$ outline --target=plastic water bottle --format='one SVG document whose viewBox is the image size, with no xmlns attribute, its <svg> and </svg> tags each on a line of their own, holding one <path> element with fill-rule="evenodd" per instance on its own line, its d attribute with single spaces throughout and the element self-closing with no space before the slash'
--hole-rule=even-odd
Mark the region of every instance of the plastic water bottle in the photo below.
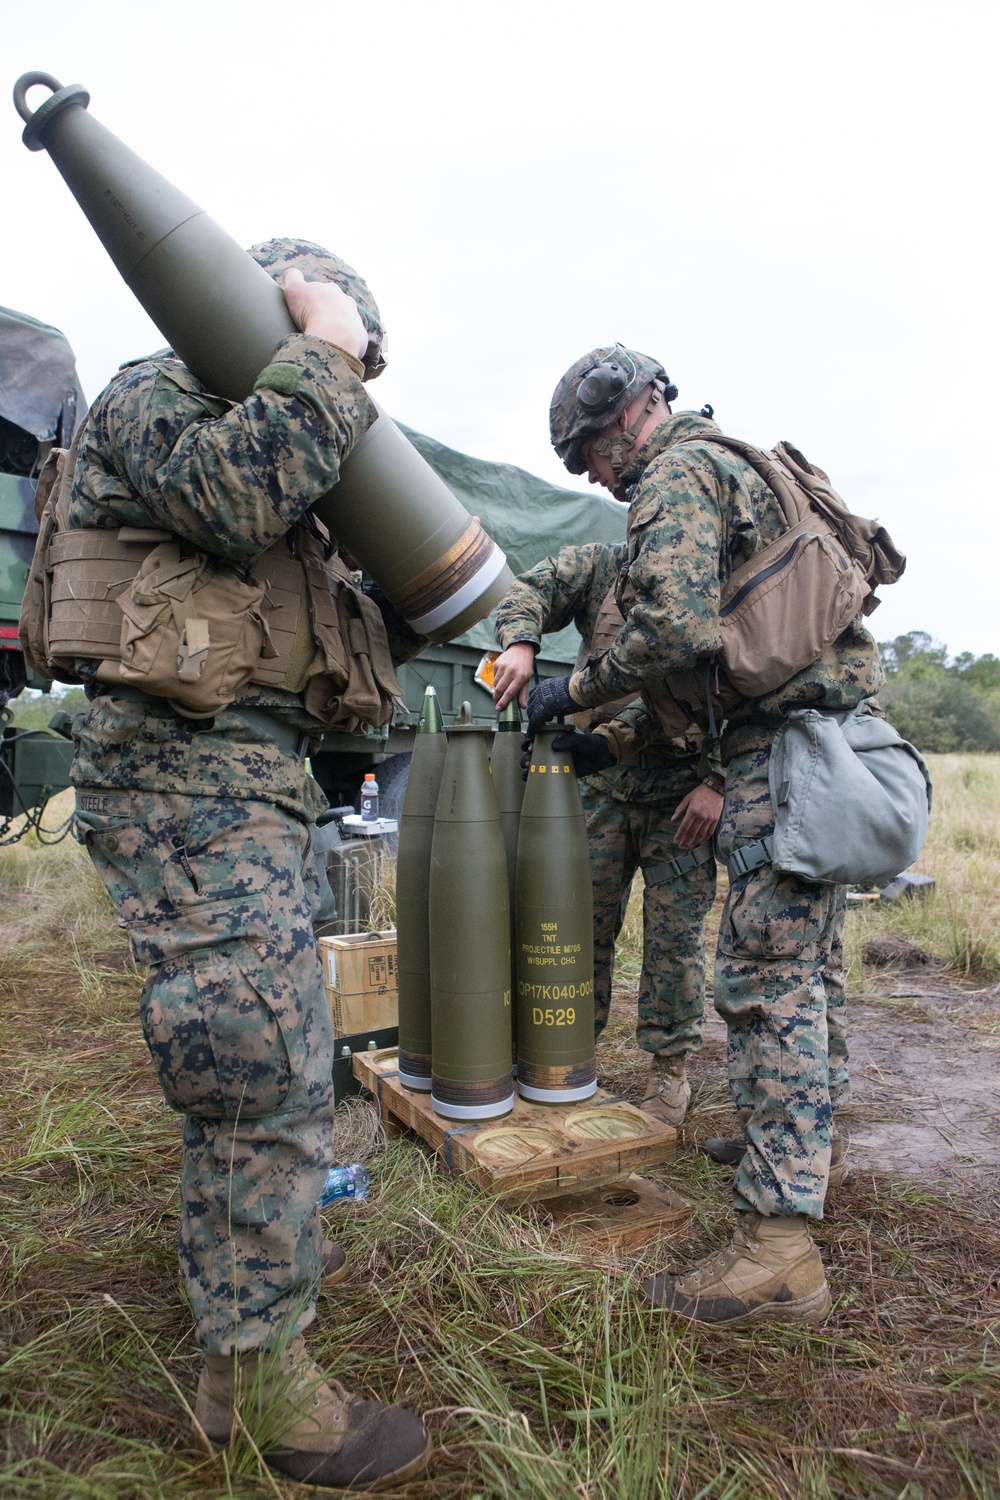
<svg viewBox="0 0 1000 1500">
<path fill-rule="evenodd" d="M 341 1167 L 334 1167 L 329 1170 L 324 1188 L 319 1201 L 320 1207 L 325 1207 L 338 1200 L 346 1198 L 363 1199 L 369 1195 L 371 1179 L 365 1167 L 358 1162 Z"/>
<path fill-rule="evenodd" d="M 361 819 L 366 822 L 379 821 L 379 788 L 374 773 L 365 773 L 364 779 L 361 791 Z"/>
</svg>

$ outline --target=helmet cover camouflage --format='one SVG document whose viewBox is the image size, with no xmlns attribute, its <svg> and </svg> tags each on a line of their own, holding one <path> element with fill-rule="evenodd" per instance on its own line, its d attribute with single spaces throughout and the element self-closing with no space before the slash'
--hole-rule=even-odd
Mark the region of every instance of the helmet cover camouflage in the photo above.
<svg viewBox="0 0 1000 1500">
<path fill-rule="evenodd" d="M 307 280 L 334 283 L 355 300 L 360 315 L 370 337 L 364 360 L 366 380 L 376 378 L 385 368 L 388 342 L 377 304 L 363 278 L 348 264 L 339 257 L 313 242 L 295 238 L 275 238 L 252 246 L 247 253 L 277 280 L 286 269 L 297 268 Z"/>
<path fill-rule="evenodd" d="M 618 344 L 596 348 L 577 360 L 562 377 L 555 388 L 550 407 L 550 437 L 556 452 L 570 473 L 581 474 L 587 469 L 581 450 L 586 439 L 614 423 L 622 413 L 653 380 L 660 379 L 665 383 L 664 399 L 669 402 L 677 398 L 677 387 L 671 384 L 663 366 L 651 357 Z M 581 403 L 596 394 L 586 384 L 588 375 L 604 362 L 620 368 L 623 385 L 595 410 Z"/>
</svg>

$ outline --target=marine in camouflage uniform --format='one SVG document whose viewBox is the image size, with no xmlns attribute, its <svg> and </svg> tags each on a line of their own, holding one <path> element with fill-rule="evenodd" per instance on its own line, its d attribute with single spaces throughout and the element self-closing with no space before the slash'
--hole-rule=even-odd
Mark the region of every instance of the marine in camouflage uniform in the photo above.
<svg viewBox="0 0 1000 1500">
<path fill-rule="evenodd" d="M 828 1035 L 832 1025 L 823 974 L 836 965 L 843 905 L 837 890 L 779 874 L 767 863 L 732 880 L 722 916 L 715 979 L 715 1006 L 727 1023 L 729 1076 L 734 1101 L 745 1117 L 746 1149 L 733 1186 L 739 1226 L 731 1249 L 684 1278 L 651 1277 L 644 1287 L 653 1304 L 710 1322 L 743 1322 L 783 1307 L 787 1316 L 816 1317 L 830 1305 L 821 1261 L 805 1229 L 806 1216 L 822 1218 L 831 1154 L 832 1112 Z M 553 399 L 552 428 L 557 451 L 574 473 L 585 470 L 630 502 L 626 564 L 631 607 L 610 650 L 565 682 L 567 699 L 586 707 L 641 691 L 646 701 L 622 712 L 627 731 L 601 730 L 625 759 L 655 731 L 655 702 L 666 681 L 709 685 L 721 647 L 719 594 L 734 571 L 784 532 L 788 523 L 774 495 L 752 466 L 712 439 L 720 431 L 707 413 L 671 412 L 663 366 L 631 351 L 621 351 L 626 380 L 622 394 L 589 419 L 580 412 L 589 372 L 618 357 L 616 349 L 587 354 L 562 378 Z M 721 753 L 727 769 L 726 799 L 716 847 L 722 860 L 773 831 L 766 771 L 773 735 L 793 708 L 852 709 L 875 696 L 882 680 L 877 647 L 858 616 L 817 660 L 774 691 L 756 699 L 729 700 Z M 846 1092 L 846 1057 L 839 1018 L 831 1028 L 841 1040 L 834 1094 Z"/>
<path fill-rule="evenodd" d="M 95 661 L 79 661 L 92 704 L 74 725 L 78 829 L 129 933 L 136 961 L 149 968 L 141 999 L 141 1023 L 166 1100 L 183 1115 L 180 1263 L 200 1346 L 207 1356 L 198 1398 L 199 1419 L 217 1441 L 228 1441 L 238 1350 L 249 1373 L 259 1352 L 276 1344 L 297 1351 L 280 1376 L 277 1399 L 290 1401 L 294 1427 L 283 1471 L 328 1473 L 345 1485 L 358 1470 L 348 1439 L 361 1421 L 371 1463 L 372 1420 L 395 1422 L 396 1448 L 385 1461 L 395 1472 L 401 1444 L 411 1461 L 428 1440 L 416 1416 L 370 1402 L 361 1410 L 304 1364 L 297 1335 L 313 1318 L 323 1256 L 318 1202 L 333 1156 L 332 1028 L 312 922 L 327 895 L 309 849 L 317 789 L 307 776 L 304 751 L 322 727 L 305 712 L 302 696 L 279 689 L 247 688 L 231 706 L 201 721 L 174 711 L 164 699 L 101 683 Z M 341 461 L 377 416 L 362 379 L 376 371 L 381 331 L 374 302 L 357 273 L 315 245 L 284 239 L 250 252 L 276 275 L 290 264 L 353 295 L 370 336 L 367 365 L 323 337 L 297 332 L 284 340 L 247 401 L 232 404 L 205 391 L 169 354 L 123 367 L 91 409 L 81 445 L 68 515 L 71 528 L 158 527 L 234 565 L 249 565 L 291 528 L 338 479 Z M 307 1388 L 309 1417 L 296 1405 Z"/>
<path fill-rule="evenodd" d="M 681 854 L 672 817 L 682 799 L 703 782 L 720 779 L 709 760 L 704 733 L 692 723 L 686 735 L 652 744 L 635 760 L 582 779 L 581 794 L 587 819 L 594 896 L 595 1026 L 598 1037 L 607 1025 L 610 1007 L 615 946 L 636 869 L 651 873 L 643 894 L 643 962 L 638 998 L 637 1043 L 652 1056 L 683 1058 L 701 1046 L 705 967 L 704 922 L 715 896 L 716 864 L 711 858 L 670 879 L 657 869 Z M 584 655 L 589 656 L 599 612 L 619 573 L 625 547 L 596 544 L 561 549 L 520 576 L 496 610 L 495 633 L 502 650 L 522 642 L 538 649 L 542 635 L 574 623 L 582 638 Z"/>
</svg>

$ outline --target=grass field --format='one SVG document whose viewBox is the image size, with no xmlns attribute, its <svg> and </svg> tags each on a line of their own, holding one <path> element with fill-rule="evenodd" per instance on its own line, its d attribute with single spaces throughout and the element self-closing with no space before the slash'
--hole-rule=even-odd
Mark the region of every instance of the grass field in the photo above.
<svg viewBox="0 0 1000 1500">
<path fill-rule="evenodd" d="M 723 1084 L 701 1084 L 679 1157 L 662 1175 L 696 1202 L 694 1220 L 678 1237 L 651 1250 L 593 1261 L 558 1239 L 534 1211 L 511 1212 L 438 1174 L 413 1142 L 377 1143 L 366 1108 L 345 1110 L 340 1155 L 372 1151 L 372 1200 L 330 1223 L 350 1252 L 354 1273 L 333 1299 L 325 1299 L 308 1338 L 318 1358 L 350 1386 L 427 1411 L 438 1451 L 428 1474 L 396 1493 L 412 1497 L 534 1497 L 549 1500 L 817 1500 L 856 1496 L 920 1500 L 1000 1498 L 1000 1205 L 995 1181 L 949 1192 L 879 1173 L 850 1174 L 818 1232 L 836 1300 L 830 1320 L 810 1332 L 770 1328 L 709 1337 L 667 1326 L 640 1311 L 632 1286 L 646 1263 L 682 1263 L 728 1236 L 728 1175 L 689 1146 L 727 1116 Z M 136 1022 L 140 981 L 115 918 L 78 847 L 0 849 L 0 1045 L 2 1052 L 0 1219 L 0 1497 L 4 1500 L 110 1500 L 288 1496 L 307 1492 L 263 1475 L 249 1450 L 207 1458 L 194 1441 L 182 1403 L 191 1399 L 199 1365 L 174 1255 L 179 1122 L 161 1102 Z M 1000 977 L 1000 760 L 953 755 L 935 758 L 936 809 L 922 868 L 939 880 L 934 898 L 920 905 L 850 913 L 852 987 L 872 989 L 881 979 L 862 970 L 861 944 L 877 930 L 903 933 L 945 962 L 937 982 L 986 988 Z M 637 955 L 634 912 L 622 947 L 619 991 L 602 1069 L 615 1086 L 635 1096 L 641 1070 L 630 1044 Z"/>
</svg>

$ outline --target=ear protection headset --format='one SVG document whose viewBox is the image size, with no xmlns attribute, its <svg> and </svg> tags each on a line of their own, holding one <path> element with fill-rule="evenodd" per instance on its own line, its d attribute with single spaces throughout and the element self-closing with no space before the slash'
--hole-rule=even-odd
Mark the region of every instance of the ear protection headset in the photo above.
<svg viewBox="0 0 1000 1500">
<path fill-rule="evenodd" d="M 624 348 L 618 345 L 624 359 L 606 358 L 586 372 L 577 389 L 577 399 L 580 406 L 590 415 L 598 415 L 612 405 L 616 400 L 638 378 L 635 365 Z M 624 362 L 629 366 L 627 371 Z"/>
<path fill-rule="evenodd" d="M 616 404 L 621 396 L 638 383 L 639 372 L 627 349 L 619 343 L 615 348 L 616 354 L 601 361 L 585 373 L 577 389 L 577 400 L 582 410 L 590 416 L 598 416 Z M 678 389 L 670 383 L 663 388 L 663 397 L 668 402 L 677 399 Z"/>
</svg>

